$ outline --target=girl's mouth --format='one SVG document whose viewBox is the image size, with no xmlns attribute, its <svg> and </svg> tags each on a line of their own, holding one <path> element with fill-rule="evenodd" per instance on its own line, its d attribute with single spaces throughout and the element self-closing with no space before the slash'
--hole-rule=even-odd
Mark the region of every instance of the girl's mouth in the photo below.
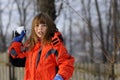
<svg viewBox="0 0 120 80">
<path fill-rule="evenodd" d="M 37 33 L 40 34 L 40 35 L 44 33 L 41 31 Z"/>
</svg>

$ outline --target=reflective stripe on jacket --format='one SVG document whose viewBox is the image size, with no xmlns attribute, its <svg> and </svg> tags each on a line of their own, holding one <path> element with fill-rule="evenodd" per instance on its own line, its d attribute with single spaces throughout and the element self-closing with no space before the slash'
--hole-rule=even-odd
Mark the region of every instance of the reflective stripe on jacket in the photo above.
<svg viewBox="0 0 120 80">
<path fill-rule="evenodd" d="M 13 42 L 9 48 L 9 53 L 12 57 L 12 58 L 16 59 L 14 58 L 21 58 L 21 59 L 26 57 L 25 68 L 25 75 L 24 80 L 53 80 L 56 74 L 60 74 L 63 78 L 65 80 L 70 80 L 68 79 L 72 76 L 74 69 L 74 57 L 73 57 L 69 54 L 68 53 L 62 41 L 62 39 L 60 39 L 60 34 L 61 36 L 60 32 L 57 32 L 52 39 L 52 40 L 51 44 L 48 44 L 44 46 L 41 46 L 41 43 L 39 42 L 36 44 L 34 48 L 30 51 L 25 52 L 21 51 L 21 49 L 22 43 L 18 42 Z"/>
</svg>

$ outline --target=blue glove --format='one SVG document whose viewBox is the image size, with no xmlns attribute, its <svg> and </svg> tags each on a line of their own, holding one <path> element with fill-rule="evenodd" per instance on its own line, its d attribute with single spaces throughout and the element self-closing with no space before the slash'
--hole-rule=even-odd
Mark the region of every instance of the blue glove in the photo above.
<svg viewBox="0 0 120 80">
<path fill-rule="evenodd" d="M 54 79 L 55 80 L 63 80 L 62 76 L 58 74 L 57 73 Z"/>
<path fill-rule="evenodd" d="M 15 36 L 13 39 L 13 41 L 17 42 L 21 42 L 22 41 L 24 36 L 25 36 L 26 32 L 26 30 L 23 30 L 19 36 Z"/>
</svg>

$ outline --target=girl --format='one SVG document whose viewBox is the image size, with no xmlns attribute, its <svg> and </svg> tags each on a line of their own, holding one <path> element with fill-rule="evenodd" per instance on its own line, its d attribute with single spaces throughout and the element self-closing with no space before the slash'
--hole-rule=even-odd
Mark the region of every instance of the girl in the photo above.
<svg viewBox="0 0 120 80">
<path fill-rule="evenodd" d="M 61 34 L 58 30 L 56 26 L 52 20 L 48 15 L 44 13 L 39 13 L 41 14 L 36 15 L 32 22 L 32 27 L 30 37 L 25 43 L 26 44 L 22 45 L 22 40 L 26 33 L 27 32 L 23 31 L 22 32 L 19 36 L 15 37 L 14 37 L 13 41 L 10 46 L 9 49 L 10 60 L 13 65 L 16 66 L 25 66 L 25 75 L 24 80 L 70 80 L 68 79 L 72 76 L 74 69 L 74 57 L 73 57 L 69 54 L 68 53 L 63 43 L 62 35 Z"/>
</svg>

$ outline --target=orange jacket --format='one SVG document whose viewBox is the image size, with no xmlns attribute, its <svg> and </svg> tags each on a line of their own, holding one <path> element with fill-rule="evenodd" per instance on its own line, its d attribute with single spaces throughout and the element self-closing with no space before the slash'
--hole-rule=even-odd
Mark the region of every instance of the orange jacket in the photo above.
<svg viewBox="0 0 120 80">
<path fill-rule="evenodd" d="M 72 76 L 74 69 L 74 57 L 73 57 L 69 54 L 68 53 L 63 43 L 60 38 L 60 32 L 56 32 L 53 38 L 52 37 L 52 41 L 51 44 L 48 44 L 44 46 L 41 46 L 41 43 L 39 42 L 36 44 L 34 48 L 30 51 L 25 52 L 21 51 L 21 49 L 22 43 L 18 42 L 13 42 L 9 48 L 9 52 L 10 56 L 12 56 L 13 59 L 20 58 L 21 58 L 21 59 L 26 57 L 25 68 L 25 75 L 24 80 L 53 80 L 55 76 L 57 73 L 61 75 L 62 76 L 64 80 L 70 80 L 68 79 Z"/>
</svg>

